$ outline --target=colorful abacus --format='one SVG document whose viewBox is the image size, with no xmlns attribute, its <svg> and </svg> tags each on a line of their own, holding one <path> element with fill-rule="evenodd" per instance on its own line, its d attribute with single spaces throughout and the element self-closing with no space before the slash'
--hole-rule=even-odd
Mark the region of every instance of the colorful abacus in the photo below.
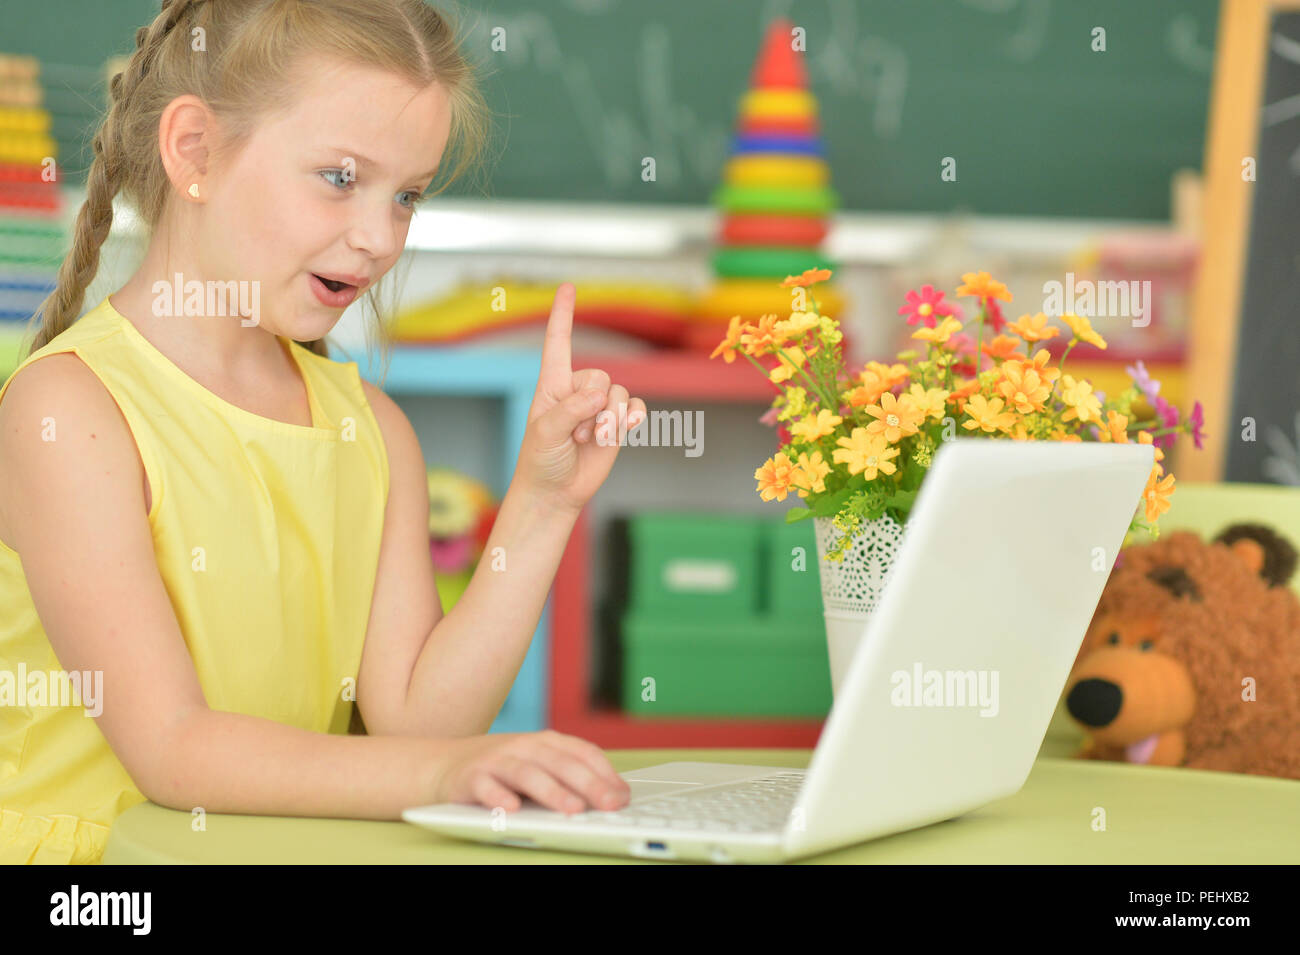
<svg viewBox="0 0 1300 955">
<path fill-rule="evenodd" d="M 780 286 L 781 280 L 811 268 L 836 268 L 819 250 L 828 230 L 827 217 L 837 204 L 817 122 L 817 102 L 809 92 L 801 54 L 792 47 L 792 23 L 781 18 L 771 24 L 752 77 L 750 91 L 742 98 L 731 158 L 725 166 L 722 187 L 713 195 L 713 203 L 724 213 L 712 262 L 717 280 L 695 303 L 690 340 L 694 346 L 714 348 L 734 314 L 753 322 L 764 314 L 788 315 L 791 310 L 791 291 Z M 820 313 L 837 317 L 844 304 L 833 286 L 822 283 L 817 290 Z"/>
<path fill-rule="evenodd" d="M 34 57 L 0 55 L 0 321 L 27 322 L 52 289 L 66 243 L 62 223 L 61 174 L 56 163 L 57 145 L 51 134 L 51 115 L 43 106 L 39 63 Z"/>
</svg>

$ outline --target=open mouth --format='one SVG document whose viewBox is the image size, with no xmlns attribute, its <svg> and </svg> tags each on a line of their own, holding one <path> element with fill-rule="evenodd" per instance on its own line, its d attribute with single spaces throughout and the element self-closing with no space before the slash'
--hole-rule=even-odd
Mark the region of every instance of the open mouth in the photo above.
<svg viewBox="0 0 1300 955">
<path fill-rule="evenodd" d="M 313 273 L 318 280 L 328 289 L 332 292 L 337 292 L 354 287 L 347 283 L 331 280 L 317 274 Z"/>
</svg>

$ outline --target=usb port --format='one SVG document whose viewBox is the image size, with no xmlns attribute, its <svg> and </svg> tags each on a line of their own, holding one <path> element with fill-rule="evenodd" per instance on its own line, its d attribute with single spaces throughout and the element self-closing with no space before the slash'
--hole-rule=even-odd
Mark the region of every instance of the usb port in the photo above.
<svg viewBox="0 0 1300 955">
<path fill-rule="evenodd" d="M 660 842 L 646 842 L 646 849 L 651 850 L 666 851 L 667 847 L 666 843 Z"/>
</svg>

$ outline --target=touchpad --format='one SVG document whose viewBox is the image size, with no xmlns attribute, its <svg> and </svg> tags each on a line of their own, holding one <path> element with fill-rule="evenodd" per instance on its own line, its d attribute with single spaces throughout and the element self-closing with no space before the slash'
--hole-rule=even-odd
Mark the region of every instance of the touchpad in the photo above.
<svg viewBox="0 0 1300 955">
<path fill-rule="evenodd" d="M 630 800 L 661 795 L 673 792 L 696 788 L 699 784 L 676 782 L 660 782 L 647 780 L 627 779 L 626 781 L 630 789 Z"/>
</svg>

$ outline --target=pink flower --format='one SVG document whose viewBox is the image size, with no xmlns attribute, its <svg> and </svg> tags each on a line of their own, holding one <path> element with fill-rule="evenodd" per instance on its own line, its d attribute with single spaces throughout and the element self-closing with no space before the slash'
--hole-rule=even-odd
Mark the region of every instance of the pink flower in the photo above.
<svg viewBox="0 0 1300 955">
<path fill-rule="evenodd" d="M 1168 402 L 1162 397 L 1157 396 L 1154 403 L 1157 416 L 1161 421 L 1165 428 L 1176 428 L 1179 422 L 1179 414 L 1176 406 Z M 1169 433 L 1154 438 L 1152 444 L 1163 449 L 1171 447 L 1174 443 L 1174 433 Z"/>
<path fill-rule="evenodd" d="M 1000 333 L 1006 322 L 1002 314 L 1000 306 L 997 299 L 993 298 L 986 299 L 986 309 L 987 317 L 995 335 Z"/>
<path fill-rule="evenodd" d="M 772 407 L 758 419 L 760 423 L 764 424 L 771 427 L 777 423 L 779 411 L 778 407 Z"/>
<path fill-rule="evenodd" d="M 1201 429 L 1204 423 L 1203 416 L 1203 409 L 1200 402 L 1196 401 L 1188 420 L 1195 446 L 1198 450 L 1203 448 L 1202 442 L 1205 435 Z"/>
<path fill-rule="evenodd" d="M 913 325 L 923 321 L 929 329 L 936 327 L 936 317 L 952 316 L 961 318 L 960 308 L 954 304 L 943 302 L 944 292 L 936 290 L 928 284 L 922 287 L 919 293 L 914 290 L 908 292 L 906 298 L 907 303 L 898 310 L 900 315 L 908 315 L 907 324 Z"/>
</svg>

